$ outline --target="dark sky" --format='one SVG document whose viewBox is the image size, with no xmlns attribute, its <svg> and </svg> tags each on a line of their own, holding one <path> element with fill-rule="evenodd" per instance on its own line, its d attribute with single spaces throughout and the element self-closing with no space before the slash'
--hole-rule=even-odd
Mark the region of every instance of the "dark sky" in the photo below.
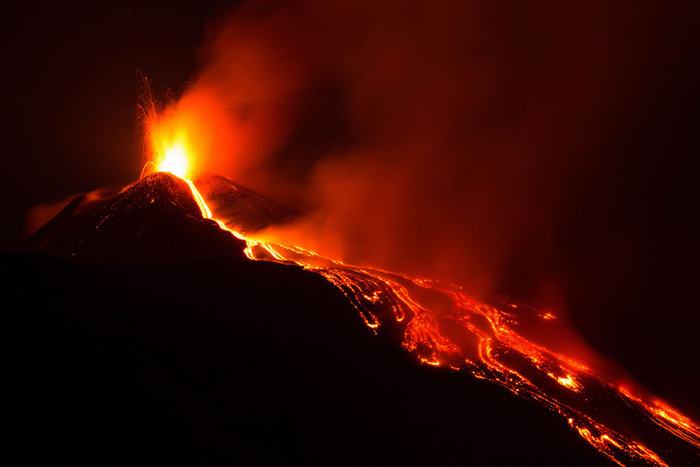
<svg viewBox="0 0 700 467">
<path fill-rule="evenodd" d="M 666 30 L 659 55 L 663 57 L 654 81 L 644 90 L 642 98 L 625 108 L 611 108 L 605 118 L 614 121 L 616 111 L 624 114 L 625 127 L 610 126 L 604 152 L 566 192 L 570 208 L 556 214 L 556 230 L 545 258 L 531 245 L 522 245 L 504 277 L 503 290 L 527 300 L 539 301 L 536 290 L 543 277 L 552 277 L 565 297 L 575 326 L 601 353 L 621 363 L 634 376 L 669 399 L 698 413 L 696 394 L 700 393 L 697 341 L 700 322 L 697 293 L 698 270 L 697 167 L 700 94 L 693 11 L 661 6 Z M 157 95 L 163 96 L 168 88 L 178 92 L 198 70 L 198 50 L 208 25 L 231 2 L 199 1 L 189 6 L 125 4 L 99 7 L 31 6 L 3 13 L 6 25 L 0 33 L 3 103 L 2 192 L 0 198 L 3 220 L 0 239 L 4 244 L 19 235 L 25 210 L 34 205 L 104 186 L 127 184 L 139 174 L 142 158 L 135 111 L 141 92 L 140 72 L 151 78 Z M 630 52 L 644 55 L 644 49 Z"/>
<path fill-rule="evenodd" d="M 163 97 L 168 89 L 178 92 L 196 71 L 198 53 L 208 22 L 231 2 L 198 1 L 182 7 L 176 2 L 158 5 L 153 2 L 122 2 L 118 5 L 106 6 L 100 2 L 87 6 L 53 5 L 27 6 L 3 13 L 5 25 L 1 33 L 2 81 L 4 111 L 1 118 L 4 140 L 2 161 L 2 209 L 4 220 L 0 240 L 5 242 L 19 235 L 25 210 L 38 203 L 59 200 L 68 195 L 109 185 L 128 183 L 138 175 L 142 159 L 136 119 L 136 109 L 141 93 L 141 72 L 150 78 L 157 93 Z"/>
</svg>

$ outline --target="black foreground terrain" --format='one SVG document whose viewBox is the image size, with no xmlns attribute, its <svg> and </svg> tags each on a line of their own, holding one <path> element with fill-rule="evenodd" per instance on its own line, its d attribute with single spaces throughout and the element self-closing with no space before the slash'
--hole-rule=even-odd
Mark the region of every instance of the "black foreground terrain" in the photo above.
<svg viewBox="0 0 700 467">
<path fill-rule="evenodd" d="M 607 463 L 562 421 L 534 404 L 515 398 L 500 388 L 439 369 L 420 366 L 392 336 L 372 336 L 350 305 L 323 278 L 296 268 L 247 260 L 242 254 L 243 243 L 202 217 L 185 183 L 167 174 L 155 174 L 108 198 L 98 200 L 78 199 L 29 241 L 25 249 L 2 255 L 5 330 L 9 334 L 6 409 L 8 458 L 16 465 L 462 465 L 594 465 Z"/>
</svg>

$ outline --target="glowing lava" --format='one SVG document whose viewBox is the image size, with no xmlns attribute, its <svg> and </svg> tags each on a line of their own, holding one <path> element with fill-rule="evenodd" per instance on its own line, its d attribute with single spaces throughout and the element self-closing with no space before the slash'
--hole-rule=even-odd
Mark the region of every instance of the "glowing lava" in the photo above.
<svg viewBox="0 0 700 467">
<path fill-rule="evenodd" d="M 458 286 L 365 267 L 359 267 L 321 256 L 303 247 L 278 244 L 246 236 L 216 219 L 194 183 L 188 178 L 192 171 L 192 158 L 185 145 L 177 140 L 153 140 L 152 157 L 157 171 L 169 172 L 187 181 L 204 217 L 216 221 L 220 227 L 246 242 L 245 255 L 252 260 L 269 261 L 303 268 L 321 275 L 341 292 L 358 312 L 365 324 L 376 334 L 382 326 L 398 326 L 403 332 L 402 346 L 424 364 L 448 369 L 493 382 L 522 397 L 532 400 L 559 415 L 589 444 L 612 461 L 620 465 L 644 463 L 668 466 L 662 455 L 680 455 L 683 460 L 696 459 L 700 450 L 700 426 L 664 403 L 637 395 L 625 388 L 607 381 L 593 370 L 566 356 L 553 352 L 529 336 L 523 323 L 551 322 L 557 316 L 503 300 L 494 304 L 482 303 L 470 297 Z M 675 439 L 673 448 L 652 444 L 658 437 Z M 600 409 L 603 399 L 608 414 L 602 414 Z"/>
<path fill-rule="evenodd" d="M 173 173 L 172 174 L 184 179 L 189 175 L 189 163 L 185 148 L 182 144 L 177 143 L 166 149 L 164 156 L 157 164 L 157 171 Z"/>
</svg>

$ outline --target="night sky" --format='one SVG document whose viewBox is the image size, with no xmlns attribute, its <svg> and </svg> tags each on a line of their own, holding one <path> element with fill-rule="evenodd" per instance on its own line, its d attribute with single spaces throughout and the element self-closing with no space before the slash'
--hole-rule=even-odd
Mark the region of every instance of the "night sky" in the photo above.
<svg viewBox="0 0 700 467">
<path fill-rule="evenodd" d="M 697 293 L 698 269 L 698 173 L 697 168 L 700 97 L 697 52 L 694 46 L 698 29 L 693 11 L 658 4 L 648 10 L 648 22 L 663 21 L 663 40 L 658 43 L 655 79 L 643 85 L 638 99 L 623 106 L 613 104 L 602 118 L 626 123 L 608 126 L 603 152 L 565 193 L 568 209 L 556 211 L 554 234 L 546 250 L 531 244 L 521 245 L 513 256 L 499 286 L 505 293 L 539 305 L 566 301 L 574 327 L 603 355 L 618 363 L 642 383 L 688 412 L 700 416 L 697 340 L 700 321 Z M 32 206 L 101 187 L 123 185 L 137 178 L 143 161 L 136 108 L 142 93 L 142 74 L 152 81 L 155 94 L 163 99 L 171 89 L 177 95 L 199 69 L 199 49 L 211 25 L 230 9 L 230 2 L 200 1 L 191 6 L 127 4 L 83 7 L 30 5 L 2 13 L 6 24 L 1 33 L 3 101 L 2 202 L 3 223 L 0 239 L 7 246 L 21 235 L 24 212 Z M 557 283 L 555 298 L 541 290 L 542 277 Z M 636 69 L 620 81 L 620 87 L 634 86 Z M 634 47 L 628 53 L 644 58 L 646 50 Z M 614 14 L 626 15 L 624 7 Z"/>
<path fill-rule="evenodd" d="M 138 176 L 143 160 L 137 120 L 137 106 L 142 95 L 142 75 L 151 79 L 156 93 L 163 99 L 169 90 L 177 94 L 197 70 L 199 47 L 205 35 L 206 25 L 232 2 L 204 2 L 181 7 L 174 3 L 157 5 L 152 2 L 123 2 L 117 5 L 51 5 L 16 7 L 5 14 L 7 27 L 2 32 L 2 84 L 6 109 L 2 116 L 3 133 L 6 138 L 6 155 L 2 159 L 4 173 L 11 174 L 3 184 L 2 209 L 6 216 L 1 235 L 4 243 L 20 234 L 25 211 L 35 204 L 63 199 L 67 196 L 104 186 L 123 185 Z"/>
</svg>

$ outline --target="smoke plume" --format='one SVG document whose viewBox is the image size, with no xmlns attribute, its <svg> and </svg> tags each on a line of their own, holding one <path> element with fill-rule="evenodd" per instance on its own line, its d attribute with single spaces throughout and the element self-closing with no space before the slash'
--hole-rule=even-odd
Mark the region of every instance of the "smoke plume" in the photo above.
<svg viewBox="0 0 700 467">
<path fill-rule="evenodd" d="M 546 256 L 557 212 L 563 209 L 566 189 L 595 159 L 611 119 L 606 111 L 634 97 L 635 88 L 620 93 L 620 76 L 636 58 L 627 54 L 628 45 L 642 35 L 654 37 L 655 31 L 641 28 L 638 8 L 633 13 L 604 1 L 581 2 L 399 1 L 300 0 L 288 2 L 258 1 L 244 3 L 217 26 L 204 50 L 204 67 L 183 96 L 169 111 L 197 140 L 200 171 L 221 173 L 304 212 L 300 222 L 264 234 L 287 243 L 297 243 L 350 262 L 457 280 L 473 290 L 487 291 L 494 287 L 512 255 L 524 248 L 534 248 Z"/>
</svg>

